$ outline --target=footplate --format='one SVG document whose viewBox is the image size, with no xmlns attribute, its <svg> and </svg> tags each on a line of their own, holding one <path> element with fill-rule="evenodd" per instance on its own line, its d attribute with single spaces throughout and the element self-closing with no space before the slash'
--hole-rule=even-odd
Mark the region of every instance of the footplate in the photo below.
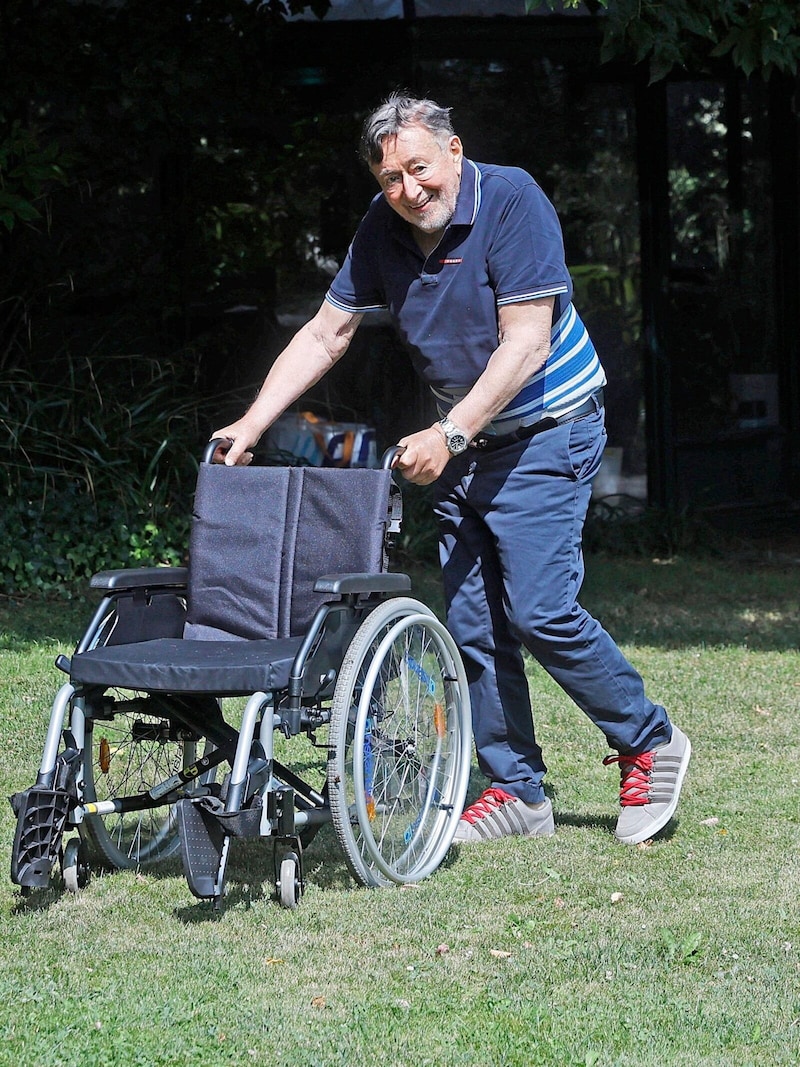
<svg viewBox="0 0 800 1067">
<path fill-rule="evenodd" d="M 50 789 L 33 786 L 10 797 L 10 802 L 17 816 L 17 825 L 13 845 L 11 865 L 11 878 L 14 883 L 26 888 L 47 888 L 52 868 L 60 853 L 62 837 L 70 809 L 71 795 L 66 790 Z"/>
<path fill-rule="evenodd" d="M 258 837 L 260 833 L 261 811 L 260 797 L 253 798 L 252 807 L 234 812 L 226 812 L 223 803 L 219 798 L 209 796 L 191 800 L 180 800 L 176 806 L 184 872 L 190 889 L 194 895 L 202 899 L 219 898 L 222 894 L 229 839 L 235 837 Z"/>
<path fill-rule="evenodd" d="M 215 816 L 204 807 L 189 799 L 183 799 L 175 805 L 184 873 L 191 892 L 200 899 L 214 899 L 222 896 L 228 843 L 228 836 Z"/>
</svg>

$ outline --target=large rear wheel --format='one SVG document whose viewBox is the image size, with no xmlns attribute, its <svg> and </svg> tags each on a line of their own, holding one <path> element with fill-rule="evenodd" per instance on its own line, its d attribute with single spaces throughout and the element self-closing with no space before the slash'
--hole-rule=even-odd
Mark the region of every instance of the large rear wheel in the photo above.
<svg viewBox="0 0 800 1067">
<path fill-rule="evenodd" d="M 164 717 L 136 709 L 117 711 L 112 718 L 86 718 L 83 774 L 85 803 L 94 803 L 139 795 L 167 781 L 174 775 L 192 765 L 200 755 L 211 751 L 211 744 L 172 724 Z M 87 815 L 79 829 L 102 861 L 114 869 L 149 867 L 178 853 L 180 845 L 173 804 L 166 803 L 133 811 L 117 811 L 103 815 Z M 213 769 L 196 778 L 197 785 L 204 786 L 214 779 Z"/>
<path fill-rule="evenodd" d="M 467 682 L 460 656 L 449 632 L 427 607 L 409 598 L 398 598 L 381 604 L 365 619 L 347 651 L 332 700 L 328 780 L 333 823 L 349 867 L 356 880 L 367 887 L 418 881 L 438 869 L 451 843 L 466 796 L 471 761 L 471 723 Z"/>
</svg>

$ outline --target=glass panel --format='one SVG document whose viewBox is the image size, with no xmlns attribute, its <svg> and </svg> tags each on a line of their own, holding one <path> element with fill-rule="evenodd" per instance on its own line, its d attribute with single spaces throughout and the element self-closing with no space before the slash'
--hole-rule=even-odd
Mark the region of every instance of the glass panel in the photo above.
<svg viewBox="0 0 800 1067">
<path fill-rule="evenodd" d="M 758 84 L 751 85 L 741 97 L 739 83 L 682 82 L 668 88 L 670 144 L 670 206 L 672 223 L 669 350 L 673 368 L 673 389 L 676 437 L 709 436 L 751 426 L 753 420 L 777 421 L 777 398 L 742 396 L 742 376 L 775 372 L 773 276 L 769 163 L 765 141 L 767 125 L 755 113 L 763 107 Z"/>
<path fill-rule="evenodd" d="M 603 491 L 646 498 L 645 422 L 642 378 L 639 231 L 633 90 L 630 85 L 588 81 L 580 55 L 560 65 L 545 57 L 524 57 L 422 62 L 420 81 L 433 98 L 453 107 L 453 119 L 469 158 L 523 167 L 537 179 L 557 208 L 563 226 L 568 264 L 575 283 L 575 304 L 590 331 L 610 381 L 606 393 L 609 442 L 604 475 L 609 476 L 613 463 L 621 463 L 621 474 L 604 483 Z"/>
<path fill-rule="evenodd" d="M 764 85 L 759 81 L 684 81 L 668 86 L 669 170 L 671 230 L 668 337 L 678 478 L 682 502 L 700 505 L 732 504 L 765 499 L 777 493 L 781 470 L 775 340 L 774 255 L 771 240 L 772 213 L 767 111 Z"/>
</svg>

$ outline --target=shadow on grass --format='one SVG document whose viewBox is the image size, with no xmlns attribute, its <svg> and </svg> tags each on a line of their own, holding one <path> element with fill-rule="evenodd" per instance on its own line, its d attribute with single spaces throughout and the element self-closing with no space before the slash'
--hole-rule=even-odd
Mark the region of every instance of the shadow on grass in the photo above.
<svg viewBox="0 0 800 1067">
<path fill-rule="evenodd" d="M 11 910 L 12 915 L 34 912 L 45 912 L 71 893 L 64 883 L 57 864 L 53 868 L 48 886 L 40 888 L 18 887 L 19 896 Z M 109 867 L 92 855 L 88 863 L 89 876 L 86 885 L 78 890 L 78 894 L 91 889 L 92 881 L 123 874 L 122 870 Z M 144 876 L 151 879 L 164 880 L 184 876 L 180 863 L 173 860 L 167 860 L 155 867 L 145 869 Z"/>
<path fill-rule="evenodd" d="M 560 826 L 603 830 L 613 837 L 617 820 L 615 816 L 604 815 L 580 814 L 569 812 L 555 813 L 554 819 L 557 831 Z M 679 827 L 680 820 L 674 817 L 666 826 L 641 845 L 645 845 L 650 841 L 669 841 L 674 837 Z M 628 848 L 633 846 L 625 845 L 624 847 Z"/>
<path fill-rule="evenodd" d="M 248 909 L 263 902 L 277 904 L 275 888 L 276 876 L 272 839 L 234 840 L 230 851 L 226 880 L 226 892 L 221 908 L 216 908 L 212 902 L 193 897 L 184 877 L 181 861 L 169 860 L 141 872 L 147 880 L 164 881 L 179 879 L 183 882 L 188 903 L 173 909 L 173 916 L 183 923 L 197 923 L 217 921 L 231 908 Z M 306 887 L 312 884 L 324 890 L 339 892 L 358 888 L 344 861 L 344 855 L 333 833 L 325 834 L 326 826 L 304 852 L 304 874 Z M 56 866 L 47 887 L 32 889 L 20 889 L 18 898 L 11 908 L 12 915 L 47 912 L 68 894 Z M 92 881 L 102 878 L 112 878 L 126 873 L 106 867 L 94 860 L 87 886 L 78 892 L 91 892 Z"/>
<path fill-rule="evenodd" d="M 616 824 L 616 816 L 605 814 L 594 814 L 566 812 L 554 812 L 554 820 L 556 828 L 563 827 L 571 827 L 603 830 L 612 835 Z"/>
<path fill-rule="evenodd" d="M 67 647 L 74 647 L 88 626 L 99 599 L 91 601 L 85 598 L 65 599 L 46 597 L 36 597 L 16 598 L 0 595 L 0 650 L 21 651 L 27 647 L 54 642 Z"/>
<path fill-rule="evenodd" d="M 270 841 L 265 840 L 259 849 L 259 842 L 241 842 L 245 847 L 232 852 L 226 883 L 226 894 L 221 908 L 215 909 L 211 902 L 198 900 L 192 905 L 175 909 L 174 916 L 183 923 L 198 923 L 218 921 L 230 908 L 243 908 L 248 911 L 253 905 L 265 902 L 269 905 L 279 907 L 274 887 L 276 878 Z M 347 867 L 342 850 L 331 827 L 325 826 L 303 854 L 304 878 L 306 890 L 311 886 L 324 893 L 345 893 L 373 891 L 357 882 Z M 448 869 L 458 861 L 458 848 L 450 848 L 438 870 Z"/>
<path fill-rule="evenodd" d="M 230 909 L 249 909 L 258 903 L 280 908 L 276 887 L 277 875 L 271 840 L 235 842 L 230 854 L 229 866 L 226 877 L 226 892 L 220 908 L 208 900 L 196 900 L 194 904 L 175 909 L 173 916 L 182 922 L 192 924 L 217 921 Z M 347 868 L 342 851 L 332 833 L 326 835 L 324 827 L 314 841 L 303 853 L 304 882 L 306 890 L 312 885 L 323 891 L 342 892 L 360 889 Z"/>
<path fill-rule="evenodd" d="M 20 889 L 18 898 L 12 907 L 10 912 L 12 916 L 35 913 L 42 913 L 48 911 L 52 906 L 56 905 L 63 896 L 65 891 L 54 880 L 47 888 L 25 889 Z"/>
</svg>

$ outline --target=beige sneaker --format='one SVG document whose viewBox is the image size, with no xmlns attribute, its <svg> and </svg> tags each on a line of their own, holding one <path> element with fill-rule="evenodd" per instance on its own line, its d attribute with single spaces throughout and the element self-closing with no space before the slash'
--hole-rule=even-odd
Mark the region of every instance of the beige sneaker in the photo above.
<svg viewBox="0 0 800 1067">
<path fill-rule="evenodd" d="M 636 755 L 617 755 L 606 757 L 603 762 L 607 765 L 618 762 L 621 774 L 620 801 L 622 811 L 616 824 L 615 835 L 621 843 L 636 844 L 651 838 L 665 827 L 675 812 L 691 754 L 691 745 L 687 736 L 673 724 L 672 738 L 668 743 L 650 751 Z"/>
<path fill-rule="evenodd" d="M 555 831 L 551 800 L 547 799 L 537 804 L 529 804 L 497 787 L 485 790 L 480 798 L 464 811 L 460 819 L 453 839 L 454 843 L 473 843 L 511 835 L 532 836 L 552 836 Z"/>
</svg>

